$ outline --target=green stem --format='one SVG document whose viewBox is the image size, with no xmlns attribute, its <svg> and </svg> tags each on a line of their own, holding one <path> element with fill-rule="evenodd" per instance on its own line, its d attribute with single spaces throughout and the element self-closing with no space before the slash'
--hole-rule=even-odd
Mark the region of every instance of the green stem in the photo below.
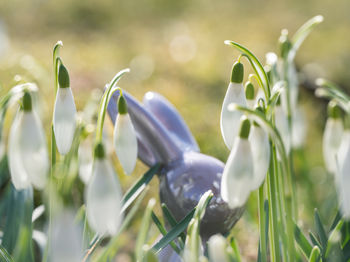
<svg viewBox="0 0 350 262">
<path fill-rule="evenodd" d="M 270 245 L 270 253 L 272 262 L 280 261 L 281 257 L 280 258 L 279 241 L 278 219 L 277 212 L 278 206 L 276 198 L 275 172 L 274 167 L 274 159 L 273 155 L 276 150 L 273 146 L 272 148 L 270 166 L 270 171 L 267 177 L 268 198 L 269 204 L 269 225 L 270 239 L 269 237 Z"/>
<path fill-rule="evenodd" d="M 129 69 L 124 69 L 117 73 L 110 83 L 109 83 L 107 88 L 101 100 L 100 106 L 99 109 L 99 113 L 97 122 L 96 133 L 95 144 L 102 142 L 102 134 L 106 111 L 109 101 L 112 96 L 113 93 L 118 90 L 121 92 L 121 88 L 115 88 L 116 85 L 122 76 L 126 73 L 130 71 Z"/>
<path fill-rule="evenodd" d="M 261 262 L 267 262 L 267 252 L 266 233 L 265 235 L 266 229 L 266 216 L 264 208 L 265 197 L 264 192 L 264 184 L 259 188 L 258 193 L 258 199 L 259 219 L 260 239 L 260 246 Z"/>
</svg>

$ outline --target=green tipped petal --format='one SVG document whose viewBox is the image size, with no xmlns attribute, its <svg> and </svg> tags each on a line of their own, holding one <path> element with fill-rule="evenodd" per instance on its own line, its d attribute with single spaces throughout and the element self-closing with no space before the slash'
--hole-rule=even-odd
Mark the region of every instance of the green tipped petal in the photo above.
<svg viewBox="0 0 350 262">
<path fill-rule="evenodd" d="M 25 91 L 23 97 L 22 101 L 23 105 L 23 110 L 26 111 L 32 111 L 32 101 L 31 96 L 29 92 Z"/>
<path fill-rule="evenodd" d="M 245 95 L 247 100 L 253 100 L 255 97 L 255 90 L 253 84 L 249 81 L 247 81 L 245 85 Z"/>
<path fill-rule="evenodd" d="M 70 87 L 70 81 L 69 74 L 66 68 L 62 63 L 59 68 L 58 76 L 58 80 L 60 88 L 66 88 Z"/>
<path fill-rule="evenodd" d="M 231 80 L 232 83 L 242 83 L 243 81 L 244 72 L 244 68 L 243 64 L 237 61 L 238 62 L 235 62 L 232 69 Z"/>
<path fill-rule="evenodd" d="M 240 129 L 239 134 L 240 138 L 244 139 L 248 139 L 250 131 L 250 125 L 251 127 L 249 119 L 245 116 L 244 115 L 241 119 L 240 124 Z"/>
<path fill-rule="evenodd" d="M 333 101 L 330 101 L 328 105 L 327 112 L 328 110 L 328 116 L 331 118 L 340 118 L 342 113 L 342 111 L 340 107 Z"/>
<path fill-rule="evenodd" d="M 94 151 L 94 155 L 97 159 L 101 159 L 105 158 L 105 150 L 103 145 L 102 142 L 99 142 L 99 143 L 95 145 Z"/>
<path fill-rule="evenodd" d="M 123 95 L 120 95 L 118 101 L 118 113 L 121 114 L 126 114 L 128 113 L 127 104 L 126 100 Z"/>
</svg>

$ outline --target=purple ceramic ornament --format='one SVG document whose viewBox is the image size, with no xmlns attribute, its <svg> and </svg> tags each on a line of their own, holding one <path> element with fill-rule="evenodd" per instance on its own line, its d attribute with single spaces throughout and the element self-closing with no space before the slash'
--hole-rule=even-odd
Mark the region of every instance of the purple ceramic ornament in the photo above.
<svg viewBox="0 0 350 262">
<path fill-rule="evenodd" d="M 222 199 L 220 193 L 221 177 L 223 172 L 224 164 L 217 159 L 199 152 L 199 148 L 189 129 L 182 118 L 170 102 L 166 100 L 163 96 L 153 92 L 146 93 L 142 104 L 137 101 L 123 90 L 123 94 L 127 101 L 129 113 L 133 124 L 137 133 L 139 150 L 138 155 L 139 159 L 147 165 L 151 166 L 157 163 L 162 163 L 162 168 L 159 174 L 160 184 L 160 200 L 165 203 L 178 221 L 185 217 L 197 204 L 200 198 L 206 191 L 210 190 L 215 194 L 207 209 L 204 217 L 201 223 L 200 233 L 203 241 L 208 240 L 210 236 L 218 233 L 227 234 L 243 213 L 243 207 L 231 210 L 228 206 Z M 113 122 L 115 121 L 117 114 L 117 100 L 120 93 L 116 92 L 111 99 L 107 109 Z"/>
</svg>

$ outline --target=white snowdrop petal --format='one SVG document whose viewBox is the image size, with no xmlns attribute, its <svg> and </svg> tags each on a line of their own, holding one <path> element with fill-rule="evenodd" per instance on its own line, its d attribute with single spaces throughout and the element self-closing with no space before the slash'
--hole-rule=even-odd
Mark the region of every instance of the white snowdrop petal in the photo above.
<svg viewBox="0 0 350 262">
<path fill-rule="evenodd" d="M 261 127 L 253 125 L 250 131 L 249 140 L 251 144 L 252 153 L 254 164 L 254 178 L 251 183 L 251 190 L 255 190 L 259 188 L 265 179 L 268 169 L 270 161 L 270 148 L 268 136 Z"/>
<path fill-rule="evenodd" d="M 226 246 L 227 248 L 226 240 L 222 235 L 218 234 L 217 234 L 210 237 L 208 243 L 209 258 L 211 262 L 226 262 L 228 261 L 226 253 Z"/>
<path fill-rule="evenodd" d="M 29 178 L 25 169 L 24 168 L 22 158 L 21 150 L 19 145 L 20 139 L 21 134 L 22 136 L 22 124 L 23 112 L 18 112 L 13 123 L 11 127 L 9 136 L 8 153 L 9 168 L 10 170 L 12 182 L 15 188 L 19 190 L 29 187 L 30 183 Z"/>
<path fill-rule="evenodd" d="M 235 103 L 246 107 L 246 101 L 243 84 L 234 83 L 230 83 L 227 90 L 223 103 L 221 113 L 220 124 L 222 136 L 227 147 L 231 149 L 233 145 L 235 139 L 238 134 L 240 123 L 240 117 L 242 116 L 242 112 L 229 110 L 228 106 L 232 103 Z"/>
<path fill-rule="evenodd" d="M 94 163 L 92 177 L 87 187 L 86 200 L 87 215 L 90 226 L 99 234 L 115 235 L 118 231 L 123 216 L 120 214 L 121 208 L 122 192 L 116 174 L 115 174 L 111 165 L 106 159 L 96 159 Z"/>
<path fill-rule="evenodd" d="M 29 186 L 30 182 L 36 189 L 43 189 L 47 181 L 47 174 L 49 167 L 49 161 L 45 137 L 41 123 L 37 115 L 33 111 L 29 112 L 20 112 L 18 116 L 18 122 L 14 123 L 11 129 L 11 135 L 9 145 L 9 160 L 12 179 L 14 184 L 17 189 L 22 189 Z"/>
<path fill-rule="evenodd" d="M 71 147 L 74 136 L 76 125 L 76 109 L 72 92 L 70 88 L 58 88 L 55 105 L 54 112 L 54 117 L 53 121 L 54 131 L 57 147 L 60 154 L 64 155 L 68 153 Z"/>
<path fill-rule="evenodd" d="M 70 211 L 65 211 L 53 220 L 52 229 L 52 236 L 50 252 L 50 261 L 55 262 L 60 262 L 65 261 L 70 262 L 81 261 L 83 256 L 82 241 L 82 233 L 79 226 L 74 223 L 74 216 Z"/>
<path fill-rule="evenodd" d="M 346 129 L 347 130 L 344 130 L 343 134 L 339 148 L 337 155 L 338 165 L 339 170 L 341 170 L 345 161 L 346 161 L 346 158 L 348 150 L 350 150 L 350 130 Z"/>
<path fill-rule="evenodd" d="M 49 160 L 48 155 L 45 135 L 43 131 L 43 128 L 39 119 L 35 112 L 29 112 L 31 113 L 24 112 L 23 121 L 23 136 L 21 136 L 20 146 L 22 150 L 22 159 L 24 167 L 28 174 L 29 179 L 35 188 L 39 189 L 43 189 L 46 184 L 47 180 L 47 175 L 49 168 Z"/>
<path fill-rule="evenodd" d="M 251 191 L 251 183 L 253 179 L 253 160 L 251 148 L 249 141 L 244 139 L 237 138 L 233 148 L 228 159 L 224 169 L 221 184 L 221 195 L 224 201 L 228 203 L 229 207 L 232 209 L 238 207 L 243 206 L 247 200 Z"/>
<path fill-rule="evenodd" d="M 343 124 L 341 119 L 328 118 L 326 124 L 323 137 L 323 155 L 327 170 L 332 173 L 336 174 L 337 168 L 337 155 L 340 145 L 342 139 L 343 129 Z"/>
<path fill-rule="evenodd" d="M 118 114 L 115 125 L 114 134 L 114 144 L 116 153 L 121 164 L 126 174 L 131 174 L 135 168 L 137 157 L 137 140 L 136 133 L 132 124 L 129 114 Z"/>
<path fill-rule="evenodd" d="M 336 177 L 336 180 L 335 180 L 338 191 L 339 202 L 340 204 L 340 209 L 344 218 L 348 220 L 350 219 L 350 189 L 349 191 L 350 185 L 350 150 L 348 150 L 345 157 L 344 158 L 344 162 L 340 172 L 340 175 Z"/>
</svg>

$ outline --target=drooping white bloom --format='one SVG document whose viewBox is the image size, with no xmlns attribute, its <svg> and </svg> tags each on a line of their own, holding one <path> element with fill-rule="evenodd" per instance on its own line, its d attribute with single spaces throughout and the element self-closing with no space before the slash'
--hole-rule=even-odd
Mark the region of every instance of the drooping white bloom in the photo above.
<svg viewBox="0 0 350 262">
<path fill-rule="evenodd" d="M 71 147 L 74 136 L 76 125 L 76 108 L 71 88 L 69 86 L 69 80 L 68 73 L 62 64 L 59 71 L 59 80 L 60 86 L 57 92 L 54 111 L 53 124 L 55 137 L 58 151 L 62 156 L 68 153 Z M 68 83 L 66 79 L 62 81 L 62 77 L 68 77 Z M 66 74 L 66 76 L 61 75 Z"/>
<path fill-rule="evenodd" d="M 337 155 L 337 162 L 338 170 L 341 170 L 343 166 L 348 150 L 350 150 L 350 131 L 349 129 L 345 129 L 343 133 L 343 134 L 339 148 Z"/>
<path fill-rule="evenodd" d="M 236 138 L 234 145 L 227 161 L 224 169 L 221 184 L 221 195 L 223 200 L 228 203 L 229 207 L 233 209 L 244 205 L 248 198 L 251 191 L 251 184 L 253 180 L 254 176 L 253 161 L 253 157 L 252 153 L 251 146 L 248 140 L 250 125 L 249 120 L 245 118 L 242 122 L 240 132 L 240 136 Z"/>
<path fill-rule="evenodd" d="M 218 234 L 217 234 L 210 237 L 208 242 L 209 260 L 211 262 L 225 262 L 229 261 L 227 256 L 226 251 L 227 245 L 226 240 L 222 235 Z"/>
<path fill-rule="evenodd" d="M 244 106 L 246 105 L 246 101 L 244 89 L 242 82 L 243 80 L 243 66 L 240 62 L 236 62 L 233 67 L 232 72 L 231 81 L 228 87 L 223 103 L 221 113 L 220 124 L 222 136 L 227 147 L 231 149 L 233 145 L 235 139 L 238 134 L 239 128 L 239 119 L 242 117 L 242 112 L 229 110 L 229 105 L 233 103 Z"/>
<path fill-rule="evenodd" d="M 38 189 L 43 189 L 47 181 L 47 174 L 49 167 L 49 162 L 44 131 L 40 120 L 35 112 L 31 108 L 31 99 L 29 94 L 25 92 L 24 99 L 29 100 L 30 106 L 26 108 L 26 102 L 24 102 L 24 110 L 18 112 L 10 130 L 9 145 L 8 144 L 9 165 L 12 181 L 16 189 L 19 190 L 29 187 L 31 185 Z"/>
<path fill-rule="evenodd" d="M 59 214 L 53 221 L 52 226 L 52 234 L 50 252 L 50 261 L 55 262 L 59 262 L 66 261 L 68 262 L 81 261 L 83 255 L 82 242 L 82 233 L 78 225 L 74 223 L 74 215 L 69 211 L 65 211 Z"/>
<path fill-rule="evenodd" d="M 121 164 L 126 174 L 131 174 L 135 168 L 137 157 L 137 140 L 136 133 L 127 110 L 126 101 L 124 97 L 120 95 L 118 102 L 118 114 L 115 122 L 114 135 L 114 145 L 116 153 Z"/>
<path fill-rule="evenodd" d="M 268 136 L 264 130 L 259 126 L 253 125 L 251 129 L 249 137 L 249 141 L 251 145 L 252 154 L 254 163 L 254 178 L 251 182 L 251 191 L 259 188 L 265 179 L 268 169 L 270 162 L 270 146 Z"/>
<path fill-rule="evenodd" d="M 337 177 L 336 175 L 336 180 L 335 180 L 338 192 L 338 197 L 340 205 L 340 209 L 344 218 L 349 221 L 350 217 L 350 189 L 349 191 L 350 185 L 350 148 L 348 145 L 348 149 L 346 153 L 344 158 L 341 160 L 343 163 L 340 169 L 340 173 Z"/>
<path fill-rule="evenodd" d="M 117 233 L 122 220 L 121 209 L 122 193 L 120 185 L 111 165 L 107 159 L 106 160 L 104 154 L 97 155 L 95 150 L 95 159 L 93 165 L 93 169 L 92 176 L 87 187 L 86 196 L 86 205 L 88 221 L 92 229 L 101 235 L 114 235 Z"/>
<path fill-rule="evenodd" d="M 340 116 L 339 108 L 331 101 L 328 108 L 329 117 L 327 120 L 323 136 L 323 155 L 327 170 L 332 173 L 336 174 L 338 169 L 337 164 L 337 154 L 342 140 L 343 134 L 343 129 L 344 129 L 342 120 Z"/>
</svg>

